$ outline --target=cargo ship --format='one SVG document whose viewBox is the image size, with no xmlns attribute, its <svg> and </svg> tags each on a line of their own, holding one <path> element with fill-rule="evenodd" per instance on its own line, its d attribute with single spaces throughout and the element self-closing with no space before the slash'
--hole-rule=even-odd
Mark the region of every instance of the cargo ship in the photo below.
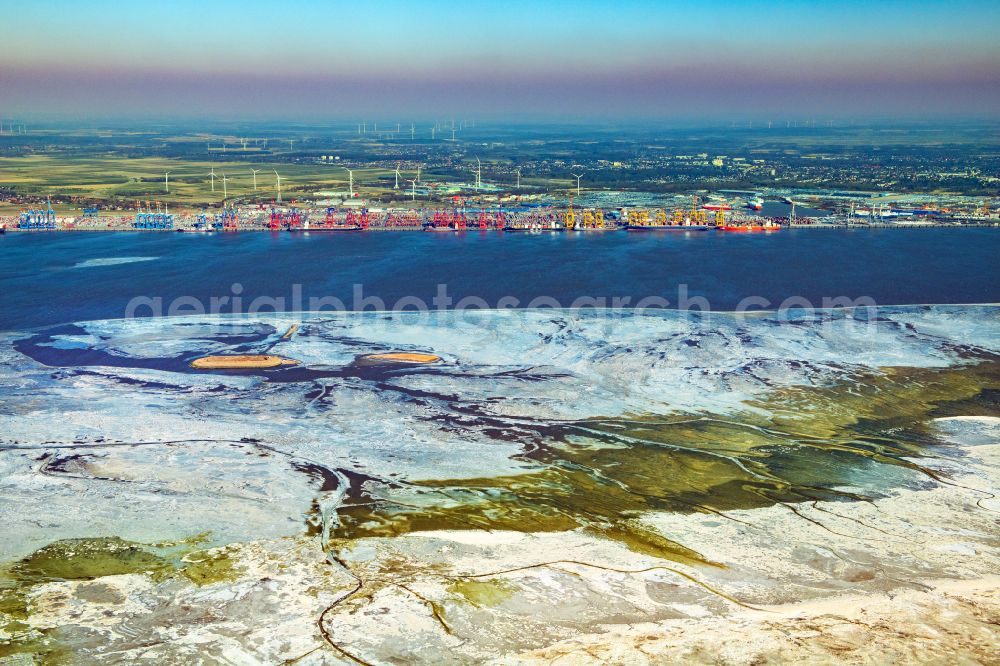
<svg viewBox="0 0 1000 666">
<path fill-rule="evenodd" d="M 701 207 L 706 210 L 717 211 L 728 211 L 732 210 L 731 206 L 727 203 L 721 202 L 715 203 L 706 203 Z"/>
<path fill-rule="evenodd" d="M 731 222 L 718 227 L 718 230 L 730 232 L 763 232 L 780 230 L 781 226 L 773 222 L 755 223 L 747 223 Z"/>
<path fill-rule="evenodd" d="M 439 223 L 435 224 L 432 220 L 424 223 L 421 231 L 430 232 L 460 232 L 468 230 L 469 227 L 464 223 L 448 222 L 450 223 Z"/>
<path fill-rule="evenodd" d="M 527 225 L 509 225 L 504 227 L 504 231 L 539 232 L 545 231 L 552 232 L 564 232 L 568 229 L 557 220 L 548 220 L 544 224 L 535 222 Z"/>
<path fill-rule="evenodd" d="M 763 207 L 764 201 L 762 197 L 757 195 L 748 200 L 747 205 L 749 209 L 756 210 L 761 210 Z"/>
<path fill-rule="evenodd" d="M 322 222 L 314 227 L 307 222 L 301 225 L 296 225 L 292 224 L 288 225 L 288 230 L 293 232 L 304 233 L 306 232 L 313 233 L 336 232 L 341 231 L 365 231 L 364 225 L 358 224 L 353 222 L 349 224 L 347 223 L 341 224 L 331 221 L 329 222 Z"/>
<path fill-rule="evenodd" d="M 363 227 L 356 224 L 352 225 L 340 224 L 331 224 L 333 225 L 316 226 L 318 227 L 304 226 L 300 227 L 296 226 L 289 226 L 288 232 L 347 232 L 362 231 Z"/>
<path fill-rule="evenodd" d="M 629 225 L 625 226 L 625 231 L 705 231 L 709 229 L 709 225 L 705 224 L 700 224 L 682 223 L 680 224 L 657 224 L 635 225 Z"/>
</svg>

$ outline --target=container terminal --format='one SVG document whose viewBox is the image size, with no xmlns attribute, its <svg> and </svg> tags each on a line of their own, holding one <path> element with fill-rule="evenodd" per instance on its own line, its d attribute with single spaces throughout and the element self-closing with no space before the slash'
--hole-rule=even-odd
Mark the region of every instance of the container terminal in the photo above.
<svg viewBox="0 0 1000 666">
<path fill-rule="evenodd" d="M 815 192 L 770 193 L 752 192 L 665 196 L 638 192 L 587 192 L 575 201 L 546 197 L 470 201 L 458 197 L 437 207 L 366 206 L 364 200 L 341 201 L 341 205 L 320 205 L 315 202 L 256 204 L 227 203 L 220 208 L 173 212 L 164 203 L 136 201 L 129 211 L 103 211 L 97 206 L 86 207 L 58 216 L 50 200 L 0 219 L 0 232 L 83 231 L 173 231 L 191 233 L 250 231 L 285 231 L 301 233 L 391 231 L 455 232 L 468 230 L 601 232 L 618 230 L 637 231 L 773 231 L 783 227 L 837 228 L 853 227 L 1000 226 L 1000 210 L 988 201 L 943 201 L 920 195 L 903 198 L 886 195 L 874 199 L 869 193 Z"/>
</svg>

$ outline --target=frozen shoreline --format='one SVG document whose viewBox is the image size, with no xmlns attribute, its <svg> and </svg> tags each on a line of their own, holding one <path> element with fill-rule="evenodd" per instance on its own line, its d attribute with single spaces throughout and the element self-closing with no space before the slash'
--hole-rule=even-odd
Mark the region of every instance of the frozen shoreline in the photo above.
<svg viewBox="0 0 1000 666">
<path fill-rule="evenodd" d="M 939 651 L 985 662 L 997 625 L 997 573 L 1000 569 L 1000 423 L 992 397 L 998 381 L 994 309 L 883 308 L 873 339 L 853 339 L 837 326 L 757 317 L 710 327 L 693 318 L 624 316 L 609 339 L 587 315 L 512 313 L 481 326 L 445 315 L 396 321 L 378 315 L 330 319 L 211 322 L 97 322 L 19 339 L 0 347 L 7 439 L 0 447 L 0 511 L 9 532 L 0 594 L 14 621 L 0 616 L 0 639 L 71 650 L 76 663 L 188 663 L 195 660 L 305 664 L 376 663 L 528 663 L 559 658 L 584 663 L 699 662 L 721 653 L 727 664 L 766 661 L 934 660 Z M 210 353 L 250 352 L 274 346 L 303 362 L 307 376 L 191 372 L 187 359 Z M 359 365 L 355 359 L 389 351 L 436 352 L 443 362 L 421 368 Z M 303 323 L 291 340 L 282 337 L 286 323 Z M 925 658 L 910 649 L 929 635 Z"/>
<path fill-rule="evenodd" d="M 902 489 L 874 502 L 830 502 L 726 512 L 725 519 L 703 514 L 645 516 L 645 521 L 697 548 L 722 567 L 666 562 L 583 532 L 531 533 L 472 531 L 432 531 L 331 543 L 334 560 L 327 560 L 316 538 L 297 537 L 237 544 L 217 550 L 234 563 L 234 576 L 201 586 L 177 579 L 159 583 L 137 574 L 39 585 L 30 593 L 37 610 L 28 621 L 36 631 L 54 630 L 86 647 L 76 663 L 128 663 L 142 658 L 177 664 L 196 657 L 276 663 L 287 659 L 310 665 L 352 663 L 348 655 L 367 663 L 387 663 L 406 656 L 421 663 L 540 664 L 562 659 L 570 663 L 596 664 L 801 662 L 828 663 L 991 661 L 1000 619 L 1000 529 L 995 518 L 1000 508 L 1000 442 L 993 433 L 1000 418 L 960 418 L 990 440 L 962 447 L 961 466 L 950 468 L 950 483 L 927 490 Z"/>
</svg>

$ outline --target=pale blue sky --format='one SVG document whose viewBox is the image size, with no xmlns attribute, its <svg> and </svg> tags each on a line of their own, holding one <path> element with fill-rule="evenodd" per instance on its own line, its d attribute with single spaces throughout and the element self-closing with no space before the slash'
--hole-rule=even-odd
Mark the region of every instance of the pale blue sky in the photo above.
<svg viewBox="0 0 1000 666">
<path fill-rule="evenodd" d="M 228 104 L 241 104 L 260 116 L 289 111 L 288 98 L 308 111 L 325 110 L 334 115 L 372 114 L 390 104 L 421 114 L 454 111 L 479 114 L 513 111 L 538 114 L 665 115 L 723 113 L 728 106 L 743 105 L 751 112 L 815 113 L 835 105 L 830 114 L 988 114 L 1000 105 L 1000 3 L 960 0 L 953 2 L 776 2 L 707 0 L 693 3 L 637 1 L 465 2 L 261 2 L 257 1 L 93 2 L 0 0 L 5 26 L 0 43 L 0 115 L 6 106 L 21 113 L 74 103 L 85 113 L 109 103 L 126 113 L 186 112 L 185 102 L 197 101 L 205 113 L 224 114 Z"/>
</svg>

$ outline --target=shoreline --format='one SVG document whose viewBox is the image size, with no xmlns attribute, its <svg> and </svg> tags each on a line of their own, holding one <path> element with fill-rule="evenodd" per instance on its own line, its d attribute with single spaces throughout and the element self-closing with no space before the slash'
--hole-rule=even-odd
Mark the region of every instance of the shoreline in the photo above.
<svg viewBox="0 0 1000 666">
<path fill-rule="evenodd" d="M 8 227 L 0 233 L 28 234 L 75 232 L 124 233 L 188 233 L 207 236 L 214 235 L 251 232 L 262 233 L 285 233 L 308 234 L 312 232 L 325 235 L 332 234 L 330 230 L 320 227 L 312 229 L 298 229 L 240 228 L 232 230 L 221 230 L 201 231 L 186 227 L 177 227 L 166 229 L 96 228 L 21 229 L 14 227 Z M 958 223 L 909 224 L 905 223 L 875 224 L 831 224 L 825 223 L 780 225 L 781 229 L 870 230 L 895 229 L 961 229 L 1000 228 L 1000 222 L 962 222 Z M 547 233 L 601 233 L 624 231 L 625 227 L 601 229 L 516 229 L 517 232 L 539 235 Z M 373 232 L 424 232 L 423 227 L 382 227 L 372 226 L 364 230 L 336 230 L 333 235 Z M 456 234 L 506 232 L 510 230 L 493 228 L 483 229 L 471 226 L 465 229 L 450 229 L 441 233 L 452 233 Z M 717 230 L 709 226 L 710 231 Z M 667 230 L 672 232 L 685 230 Z"/>
<path fill-rule="evenodd" d="M 303 310 L 230 313 L 223 312 L 201 314 L 163 315 L 151 317 L 109 317 L 47 324 L 10 329 L 0 329 L 0 336 L 18 336 L 30 333 L 35 334 L 51 329 L 69 325 L 156 320 L 170 320 L 179 321 L 207 319 L 215 321 L 265 319 L 282 321 L 286 319 L 297 320 L 308 317 L 387 316 L 405 315 L 422 317 L 454 313 L 480 315 L 507 315 L 538 312 L 563 313 L 592 312 L 602 316 L 639 315 L 649 315 L 653 313 L 673 313 L 704 316 L 717 315 L 736 317 L 757 317 L 804 311 L 816 313 L 834 313 L 858 310 L 936 308 L 964 308 L 968 307 L 995 308 L 1000 307 L 1000 302 L 977 302 L 973 303 L 921 303 L 862 305 L 821 308 L 777 310 L 684 310 L 677 308 L 598 307 L 558 308 L 542 307 L 496 308 L 488 309 L 476 308 L 465 310 L 454 309 L 429 309 L 425 311 L 373 310 Z"/>
</svg>

